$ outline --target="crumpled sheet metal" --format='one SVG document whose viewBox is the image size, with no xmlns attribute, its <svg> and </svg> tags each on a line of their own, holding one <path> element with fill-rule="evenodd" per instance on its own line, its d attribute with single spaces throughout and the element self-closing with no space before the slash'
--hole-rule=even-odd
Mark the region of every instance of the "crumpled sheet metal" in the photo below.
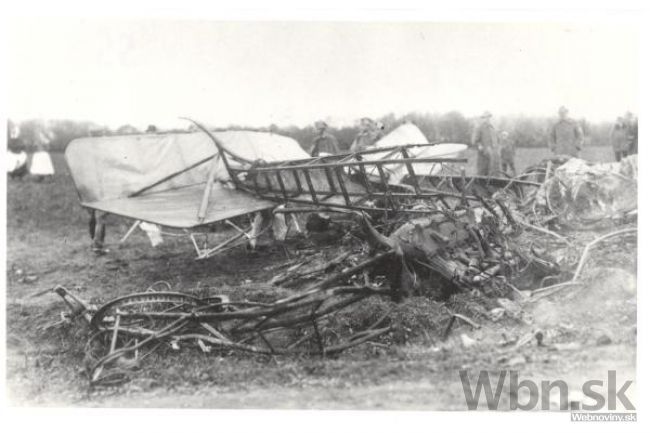
<svg viewBox="0 0 650 433">
<path fill-rule="evenodd" d="M 632 155 L 619 162 L 605 163 L 591 163 L 574 157 L 556 169 L 553 175 L 544 182 L 537 192 L 536 197 L 536 205 L 558 215 L 559 222 L 566 224 L 585 222 L 594 222 L 618 218 L 637 209 L 637 155 Z"/>
</svg>

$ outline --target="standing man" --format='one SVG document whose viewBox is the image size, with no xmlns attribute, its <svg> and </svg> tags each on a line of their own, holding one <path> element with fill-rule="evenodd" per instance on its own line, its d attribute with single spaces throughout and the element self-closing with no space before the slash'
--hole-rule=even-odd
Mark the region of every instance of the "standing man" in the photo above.
<svg viewBox="0 0 650 433">
<path fill-rule="evenodd" d="M 630 142 L 628 128 L 628 126 L 623 117 L 618 117 L 610 132 L 610 142 L 614 151 L 615 159 L 617 162 L 628 155 Z"/>
<path fill-rule="evenodd" d="M 491 123 L 491 119 L 492 115 L 489 111 L 485 111 L 480 118 L 480 122 L 473 132 L 472 139 L 472 145 L 476 146 L 478 151 L 477 158 L 477 175 L 482 176 L 487 176 L 495 173 L 495 163 L 498 158 L 497 151 L 497 135 L 495 129 Z"/>
<path fill-rule="evenodd" d="M 574 157 L 578 157 L 580 151 L 584 143 L 584 135 L 581 127 L 576 121 L 568 117 L 568 109 L 562 105 L 558 111 L 559 119 L 551 128 L 548 142 L 550 150 L 556 155 L 568 155 Z"/>
<path fill-rule="evenodd" d="M 313 140 L 310 155 L 313 157 L 328 155 L 332 155 L 340 153 L 338 141 L 332 134 L 327 131 L 328 125 L 323 121 L 318 121 L 314 124 L 317 134 Z"/>
<path fill-rule="evenodd" d="M 638 121 L 632 113 L 628 111 L 625 117 L 625 122 L 627 126 L 628 138 L 628 154 L 638 154 Z"/>
<path fill-rule="evenodd" d="M 515 145 L 514 140 L 511 139 L 507 131 L 501 131 L 499 138 L 499 145 L 501 161 L 501 171 L 506 174 L 510 174 L 514 176 L 516 174 L 514 161 L 515 155 Z"/>
<path fill-rule="evenodd" d="M 363 151 L 374 145 L 382 136 L 381 130 L 384 126 L 379 126 L 370 118 L 365 117 L 360 120 L 359 132 L 356 136 L 351 146 L 350 151 L 355 152 Z"/>
</svg>

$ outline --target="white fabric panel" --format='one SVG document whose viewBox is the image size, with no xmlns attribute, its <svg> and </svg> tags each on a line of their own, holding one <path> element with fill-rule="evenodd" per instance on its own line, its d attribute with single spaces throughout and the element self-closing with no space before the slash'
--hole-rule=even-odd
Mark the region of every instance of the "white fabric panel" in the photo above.
<svg viewBox="0 0 650 433">
<path fill-rule="evenodd" d="M 49 153 L 45 151 L 38 151 L 33 154 L 32 159 L 30 166 L 30 173 L 34 175 L 54 175 L 54 169 Z"/>
<path fill-rule="evenodd" d="M 82 202 L 88 202 L 125 197 L 136 191 L 217 153 L 217 148 L 208 136 L 202 132 L 191 133 L 135 135 L 81 138 L 72 141 L 66 149 L 66 158 Z M 270 133 L 247 131 L 226 131 L 213 133 L 227 148 L 242 157 L 253 160 L 277 161 L 290 159 L 307 158 L 308 154 L 291 138 Z M 208 162 L 179 175 L 147 192 L 150 193 L 200 183 L 204 183 L 207 179 L 210 166 Z M 216 178 L 220 180 L 228 180 L 228 174 L 220 162 Z"/>
<path fill-rule="evenodd" d="M 396 128 L 377 142 L 375 146 L 379 148 L 401 146 L 409 144 L 425 144 L 429 141 L 415 124 L 407 123 Z M 463 152 L 467 149 L 467 145 L 455 143 L 442 143 L 434 146 L 430 146 L 419 148 L 413 148 L 409 149 L 409 153 L 414 157 L 421 158 L 454 158 L 461 157 Z M 416 175 L 426 176 L 431 175 L 435 175 L 441 172 L 443 165 L 440 163 L 414 163 L 412 166 Z M 395 184 L 400 182 L 408 173 L 407 165 L 399 164 L 386 166 L 386 172 L 390 174 L 389 182 Z M 388 152 L 381 152 L 364 156 L 365 160 L 377 160 L 388 156 Z M 369 174 L 378 176 L 377 169 L 370 169 Z M 394 157 L 399 158 L 400 154 Z"/>
</svg>

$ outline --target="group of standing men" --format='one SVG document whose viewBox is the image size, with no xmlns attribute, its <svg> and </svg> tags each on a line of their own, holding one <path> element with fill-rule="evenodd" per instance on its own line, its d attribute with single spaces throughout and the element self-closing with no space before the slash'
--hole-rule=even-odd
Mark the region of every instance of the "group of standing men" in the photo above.
<svg viewBox="0 0 650 433">
<path fill-rule="evenodd" d="M 620 161 L 621 159 L 630 155 L 638 153 L 638 121 L 636 120 L 631 112 L 627 112 L 625 117 L 618 117 L 610 132 L 610 140 L 616 161 Z"/>
<path fill-rule="evenodd" d="M 482 176 L 495 176 L 501 174 L 515 175 L 514 161 L 516 144 L 506 131 L 497 132 L 491 121 L 492 113 L 485 111 L 482 116 L 472 135 L 471 144 L 477 148 L 477 175 Z M 562 105 L 558 111 L 558 118 L 550 128 L 548 136 L 548 146 L 553 154 L 559 156 L 578 157 L 584 144 L 584 133 L 579 123 L 568 116 L 569 110 Z M 638 123 L 632 114 L 628 112 L 625 117 L 619 117 L 610 132 L 610 142 L 613 148 L 616 161 L 631 154 L 636 154 L 638 146 Z"/>
<path fill-rule="evenodd" d="M 481 176 L 496 175 L 500 172 L 515 174 L 515 166 L 514 162 L 516 147 L 514 141 L 506 130 L 498 133 L 491 121 L 492 115 L 488 110 L 481 115 L 479 123 L 475 128 L 472 135 L 471 142 L 477 149 L 477 175 Z"/>
<path fill-rule="evenodd" d="M 365 150 L 374 145 L 383 135 L 383 125 L 369 118 L 365 117 L 360 120 L 359 125 L 359 131 L 351 145 L 350 152 L 357 152 Z M 313 140 L 309 155 L 313 157 L 340 154 L 341 152 L 338 141 L 332 134 L 328 132 L 328 125 L 323 121 L 318 121 L 314 124 L 317 134 Z"/>
<path fill-rule="evenodd" d="M 482 115 L 478 124 L 474 130 L 471 142 L 477 149 L 477 176 L 497 176 L 501 174 L 512 175 L 516 174 L 514 161 L 516 150 L 516 144 L 507 131 L 497 132 L 491 122 L 492 114 L 486 110 Z M 584 134 L 579 123 L 568 117 L 568 109 L 563 106 L 558 109 L 558 120 L 552 125 L 548 135 L 548 145 L 553 154 L 577 157 L 584 144 Z"/>
</svg>

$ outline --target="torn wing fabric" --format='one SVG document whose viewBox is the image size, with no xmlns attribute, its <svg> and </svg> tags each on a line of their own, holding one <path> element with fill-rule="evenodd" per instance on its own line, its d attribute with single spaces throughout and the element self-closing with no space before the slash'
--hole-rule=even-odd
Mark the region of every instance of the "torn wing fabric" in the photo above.
<svg viewBox="0 0 650 433">
<path fill-rule="evenodd" d="M 428 143 L 428 139 L 426 137 L 417 126 L 411 123 L 406 123 L 397 127 L 390 132 L 375 143 L 375 146 L 380 148 L 385 147 L 392 147 L 410 144 L 423 144 Z"/>
<path fill-rule="evenodd" d="M 397 127 L 388 134 L 376 142 L 373 147 L 384 148 L 414 144 L 428 144 L 428 140 L 417 126 L 411 123 L 406 123 Z M 443 143 L 435 146 L 419 147 L 415 147 L 408 150 L 409 154 L 414 158 L 456 158 L 461 156 L 463 152 L 467 149 L 467 145 L 455 143 Z M 436 175 L 442 172 L 446 163 L 413 163 L 412 166 L 416 175 L 421 176 L 427 176 Z M 390 177 L 389 182 L 393 184 L 400 183 L 409 174 L 407 166 L 403 164 L 388 165 L 384 169 L 389 172 Z M 363 156 L 365 160 L 377 160 L 391 157 L 389 152 L 380 152 Z M 378 175 L 376 168 L 372 168 L 368 170 L 370 175 Z M 396 155 L 397 159 L 402 155 Z"/>
<path fill-rule="evenodd" d="M 162 233 L 161 229 L 159 225 L 145 222 L 140 222 L 139 227 L 144 231 L 148 237 L 153 248 L 163 243 Z"/>
<path fill-rule="evenodd" d="M 264 222 L 264 216 L 259 212 L 255 214 L 255 215 L 253 220 L 249 237 L 249 244 L 252 249 L 255 249 L 257 244 L 257 238 L 262 234 L 263 230 Z"/>
<path fill-rule="evenodd" d="M 205 133 L 157 134 L 80 138 L 70 143 L 65 156 L 82 204 L 87 207 L 168 227 L 188 228 L 200 225 L 197 216 L 212 163 L 217 152 L 216 146 Z M 233 153 L 250 160 L 280 161 L 309 157 L 295 140 L 276 134 L 247 131 L 226 131 L 213 133 Z M 218 161 L 216 173 L 216 182 L 212 190 L 206 217 L 201 224 L 206 224 L 240 215 L 273 207 L 274 203 L 232 189 L 221 183 L 230 180 L 222 160 Z M 131 195 L 163 179 L 165 181 L 135 197 Z M 239 167 L 238 163 L 228 160 L 233 167 Z M 167 179 L 182 170 L 186 171 Z"/>
<path fill-rule="evenodd" d="M 285 241 L 286 237 L 289 230 L 289 227 L 286 222 L 286 214 L 280 212 L 278 213 L 273 213 L 272 218 L 272 226 L 273 238 L 277 241 Z M 285 205 L 281 205 L 276 208 L 279 209 L 285 209 Z"/>
</svg>

